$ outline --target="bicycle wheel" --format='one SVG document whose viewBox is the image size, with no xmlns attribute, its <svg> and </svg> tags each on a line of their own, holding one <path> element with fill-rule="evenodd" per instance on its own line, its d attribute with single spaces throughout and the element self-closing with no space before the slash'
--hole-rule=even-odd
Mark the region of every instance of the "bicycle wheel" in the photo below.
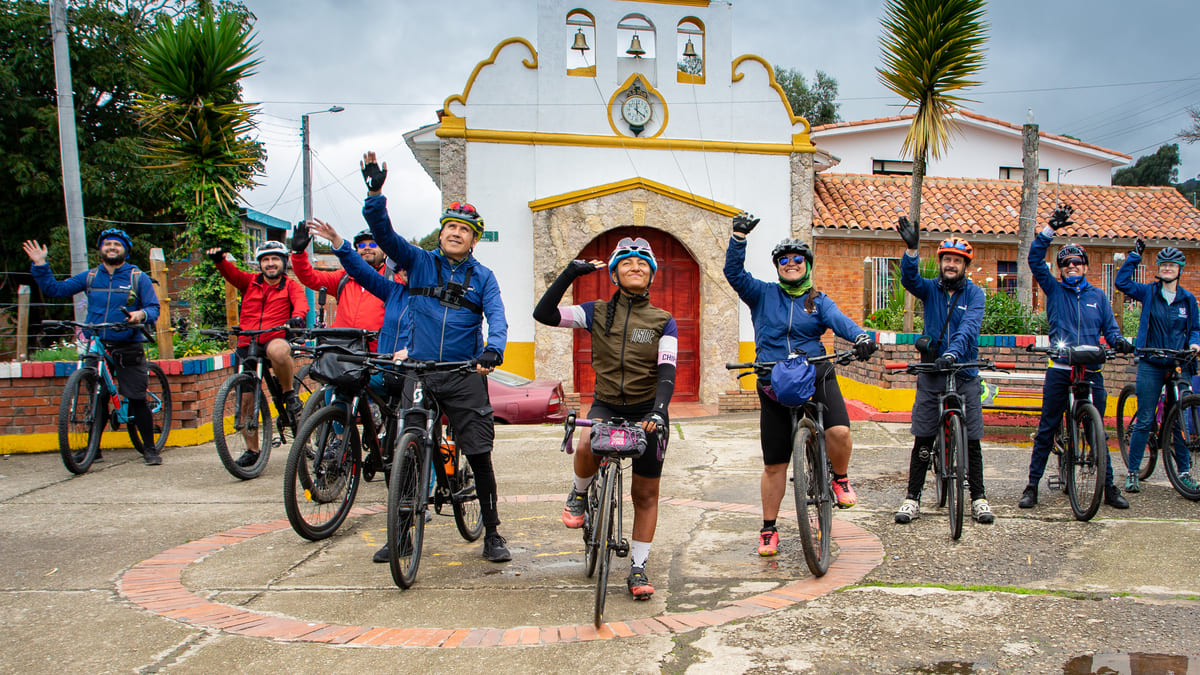
<svg viewBox="0 0 1200 675">
<path fill-rule="evenodd" d="M 246 480 L 256 478 L 265 469 L 271 448 L 272 433 L 270 408 L 255 375 L 247 371 L 233 375 L 225 381 L 218 392 L 214 406 L 213 421 L 214 442 L 220 459 L 227 471 L 239 479 Z M 248 439 L 257 439 L 258 455 L 256 461 L 246 466 L 239 466 L 236 462 L 249 448 Z M 246 394 L 257 397 L 257 406 L 253 405 L 248 401 L 242 405 Z M 257 407 L 257 416 L 253 411 Z"/>
<path fill-rule="evenodd" d="M 948 482 L 942 469 L 944 453 L 944 436 L 939 434 L 935 439 L 933 446 L 930 451 L 931 470 L 934 476 L 935 492 L 938 507 L 941 508 L 945 507 L 947 502 Z"/>
<path fill-rule="evenodd" d="M 91 368 L 81 368 L 71 373 L 64 387 L 58 413 L 58 433 L 61 457 L 68 470 L 77 475 L 87 472 L 99 451 L 102 436 L 107 419 L 107 400 L 98 390 L 97 372 Z"/>
<path fill-rule="evenodd" d="M 479 539 L 483 532 L 481 508 L 477 494 L 473 472 L 464 453 L 456 448 L 455 454 L 455 467 L 453 475 L 450 479 L 450 485 L 452 496 L 452 506 L 457 528 L 461 536 L 468 542 L 473 542 Z"/>
<path fill-rule="evenodd" d="M 806 421 L 799 425 L 794 438 L 792 458 L 793 470 L 793 491 L 803 553 L 807 565 L 814 576 L 819 577 L 827 572 L 830 562 L 833 499 L 824 449 L 813 427 Z"/>
<path fill-rule="evenodd" d="M 429 468 L 424 459 L 423 436 L 415 432 L 407 432 L 400 438 L 394 459 L 394 464 L 388 492 L 387 525 L 387 539 L 390 552 L 390 569 L 394 581 L 400 588 L 407 589 L 414 583 L 421 556 L 429 480 Z"/>
<path fill-rule="evenodd" d="M 1119 447 L 1122 458 L 1122 463 L 1128 470 L 1133 471 L 1129 464 L 1129 443 L 1132 432 L 1132 425 L 1136 418 L 1137 408 L 1136 388 L 1134 384 L 1127 384 L 1122 389 L 1118 398 L 1116 426 Z M 1138 479 L 1144 480 L 1151 475 L 1156 464 L 1158 449 L 1152 439 L 1148 439 L 1141 462 L 1137 470 Z"/>
<path fill-rule="evenodd" d="M 356 425 L 344 425 L 346 410 L 335 406 L 327 406 L 317 411 L 302 425 L 296 440 L 292 445 L 286 462 L 283 497 L 288 519 L 296 533 L 312 542 L 332 536 L 344 521 L 353 505 L 358 487 L 361 466 L 359 438 Z M 335 423 L 345 431 L 340 437 L 335 432 Z"/>
<path fill-rule="evenodd" d="M 1078 407 L 1073 419 L 1076 442 L 1072 452 L 1065 453 L 1060 459 L 1065 465 L 1068 494 L 1073 514 L 1077 520 L 1084 521 L 1090 520 L 1098 510 L 1103 495 L 1108 457 L 1108 452 L 1102 420 L 1096 408 L 1091 403 L 1084 403 Z"/>
<path fill-rule="evenodd" d="M 304 402 L 301 412 L 297 428 L 298 429 L 303 426 L 304 422 L 312 415 L 314 411 L 325 405 L 325 392 L 330 389 L 325 385 L 311 392 Z"/>
<path fill-rule="evenodd" d="M 947 508 L 950 524 L 950 532 L 952 539 L 957 540 L 961 536 L 965 506 L 965 496 L 964 492 L 967 440 L 961 417 L 955 413 L 948 416 L 942 430 L 945 441 L 945 451 L 944 455 L 945 465 Z"/>
<path fill-rule="evenodd" d="M 1200 458 L 1200 395 L 1189 394 L 1183 397 L 1170 411 L 1164 421 L 1160 439 L 1164 469 L 1171 484 L 1185 498 L 1195 501 L 1200 500 L 1200 488 L 1191 472 L 1192 468 Z M 1183 456 L 1177 458 L 1176 452 Z"/>
<path fill-rule="evenodd" d="M 584 525 L 582 529 L 585 548 L 585 561 L 586 575 L 589 579 L 594 575 L 599 557 L 598 553 L 600 548 L 600 534 L 601 530 L 597 521 L 602 497 L 602 483 L 600 475 L 596 475 L 589 486 L 587 496 Z"/>
<path fill-rule="evenodd" d="M 618 480 L 619 465 L 615 462 L 607 465 L 602 471 L 603 484 L 599 512 L 600 519 L 598 534 L 598 572 L 596 576 L 594 607 L 594 624 L 597 629 L 603 624 L 603 613 L 605 604 L 609 573 L 611 568 L 612 556 L 614 552 L 615 520 L 618 508 L 617 500 L 621 497 L 616 491 Z"/>
<path fill-rule="evenodd" d="M 161 452 L 169 436 L 172 414 L 172 398 L 166 375 L 159 365 L 152 362 L 148 364 L 148 386 L 146 394 L 146 403 L 150 410 L 152 418 L 152 428 L 154 436 L 154 448 L 156 452 Z M 145 450 L 135 424 L 130 420 L 126 427 L 134 448 L 143 454 Z"/>
</svg>

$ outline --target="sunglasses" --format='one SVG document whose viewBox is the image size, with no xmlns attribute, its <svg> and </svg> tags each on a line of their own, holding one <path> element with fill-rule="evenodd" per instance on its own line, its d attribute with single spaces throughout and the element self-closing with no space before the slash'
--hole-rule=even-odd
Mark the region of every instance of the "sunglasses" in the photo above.
<svg viewBox="0 0 1200 675">
<path fill-rule="evenodd" d="M 364 241 L 356 243 L 357 248 L 360 249 L 369 248 L 373 249 L 378 247 L 377 242 L 373 241 Z"/>
<path fill-rule="evenodd" d="M 1077 266 L 1081 267 L 1085 264 L 1082 259 L 1078 258 L 1071 258 L 1065 260 L 1061 263 L 1060 267 L 1066 267 Z"/>
<path fill-rule="evenodd" d="M 623 250 L 638 251 L 642 250 L 646 251 L 650 251 L 650 245 L 646 239 L 640 237 L 635 239 L 634 238 L 624 237 L 618 243 L 617 248 Z"/>
<path fill-rule="evenodd" d="M 806 258 L 801 255 L 794 255 L 789 257 L 785 255 L 776 260 L 778 266 L 783 266 L 790 263 L 800 264 L 806 262 Z"/>
<path fill-rule="evenodd" d="M 450 211 L 457 211 L 476 216 L 479 215 L 475 207 L 468 203 L 455 201 L 448 205 L 447 210 Z"/>
</svg>

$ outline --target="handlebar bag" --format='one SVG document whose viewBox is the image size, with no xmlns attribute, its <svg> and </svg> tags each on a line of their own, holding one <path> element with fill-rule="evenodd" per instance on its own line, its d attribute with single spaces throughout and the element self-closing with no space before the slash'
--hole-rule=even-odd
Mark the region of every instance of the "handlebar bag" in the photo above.
<svg viewBox="0 0 1200 675">
<path fill-rule="evenodd" d="M 816 367 L 807 361 L 803 354 L 775 364 L 771 373 L 769 389 L 764 386 L 764 391 L 782 405 L 793 407 L 803 406 L 814 394 L 815 388 Z"/>
<path fill-rule="evenodd" d="M 322 339 L 322 346 L 333 346 L 338 348 L 323 350 L 313 361 L 310 374 L 314 379 L 324 384 L 335 386 L 365 385 L 369 374 L 365 364 L 350 363 L 339 358 L 342 354 L 366 352 L 366 337 L 342 337 L 330 336 Z"/>
<path fill-rule="evenodd" d="M 598 455 L 631 458 L 640 457 L 645 451 L 647 444 L 645 432 L 639 426 L 622 423 L 600 422 L 595 422 L 592 427 L 592 433 L 590 443 L 593 454 Z"/>
<path fill-rule="evenodd" d="M 1069 348 L 1067 355 L 1069 365 L 1082 365 L 1087 366 L 1104 364 L 1106 360 L 1106 355 L 1105 350 L 1097 346 L 1089 345 L 1077 345 Z"/>
</svg>

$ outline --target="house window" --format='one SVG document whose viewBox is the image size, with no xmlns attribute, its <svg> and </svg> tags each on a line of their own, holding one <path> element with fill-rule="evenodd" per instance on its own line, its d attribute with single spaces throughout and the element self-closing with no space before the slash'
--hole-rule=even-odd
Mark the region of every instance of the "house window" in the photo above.
<svg viewBox="0 0 1200 675">
<path fill-rule="evenodd" d="M 1114 291 L 1114 263 L 1102 263 L 1102 286 L 1105 293 L 1108 298 L 1112 299 Z"/>
<path fill-rule="evenodd" d="M 1014 261 L 997 261 L 997 290 L 1002 290 L 1012 297 L 1016 297 L 1017 287 L 1017 263 Z"/>
<path fill-rule="evenodd" d="M 1023 180 L 1023 167 L 1011 167 L 1001 166 L 999 169 L 999 179 L 1006 179 Z M 1048 181 L 1048 169 L 1038 169 L 1038 177 L 1039 181 Z"/>
<path fill-rule="evenodd" d="M 252 225 L 246 225 L 245 230 L 247 241 L 246 263 L 254 261 L 254 251 L 266 241 L 266 237 L 265 228 Z"/>
<path fill-rule="evenodd" d="M 680 21 L 677 27 L 677 82 L 693 84 L 705 84 L 705 71 L 704 62 L 705 50 L 704 27 L 702 22 L 694 17 L 687 17 Z"/>
<path fill-rule="evenodd" d="M 892 294 L 896 292 L 899 284 L 899 258 L 872 257 L 874 279 L 871 312 L 877 311 L 884 308 Z"/>
<path fill-rule="evenodd" d="M 596 39 L 595 19 L 588 11 L 580 9 L 574 9 L 567 15 L 566 24 L 568 30 L 566 63 L 568 76 L 592 77 L 596 75 L 595 57 Z M 581 34 L 589 49 L 585 50 L 576 49 L 575 45 L 578 40 L 577 34 Z"/>
<path fill-rule="evenodd" d="M 873 175 L 911 175 L 913 172 L 913 162 L 909 161 L 875 159 L 873 162 Z"/>
</svg>

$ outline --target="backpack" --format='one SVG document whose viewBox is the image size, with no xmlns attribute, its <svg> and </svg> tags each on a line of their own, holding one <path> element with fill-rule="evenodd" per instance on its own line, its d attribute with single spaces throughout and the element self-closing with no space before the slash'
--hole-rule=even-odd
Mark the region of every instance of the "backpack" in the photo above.
<svg viewBox="0 0 1200 675">
<path fill-rule="evenodd" d="M 803 405 L 811 398 L 815 391 L 816 367 L 809 363 L 804 355 L 800 355 L 776 363 L 771 372 L 769 389 L 764 388 L 765 393 L 783 405 L 791 407 L 798 407 Z"/>
<path fill-rule="evenodd" d="M 125 303 L 127 307 L 136 307 L 138 298 L 138 288 L 141 276 L 144 273 L 134 265 L 131 272 L 131 281 L 130 288 L 127 292 L 127 299 Z M 94 268 L 88 271 L 86 279 L 86 292 L 89 293 L 93 291 L 93 282 L 98 272 L 99 268 Z M 123 291 L 124 289 L 105 288 L 97 290 L 108 293 Z"/>
</svg>

